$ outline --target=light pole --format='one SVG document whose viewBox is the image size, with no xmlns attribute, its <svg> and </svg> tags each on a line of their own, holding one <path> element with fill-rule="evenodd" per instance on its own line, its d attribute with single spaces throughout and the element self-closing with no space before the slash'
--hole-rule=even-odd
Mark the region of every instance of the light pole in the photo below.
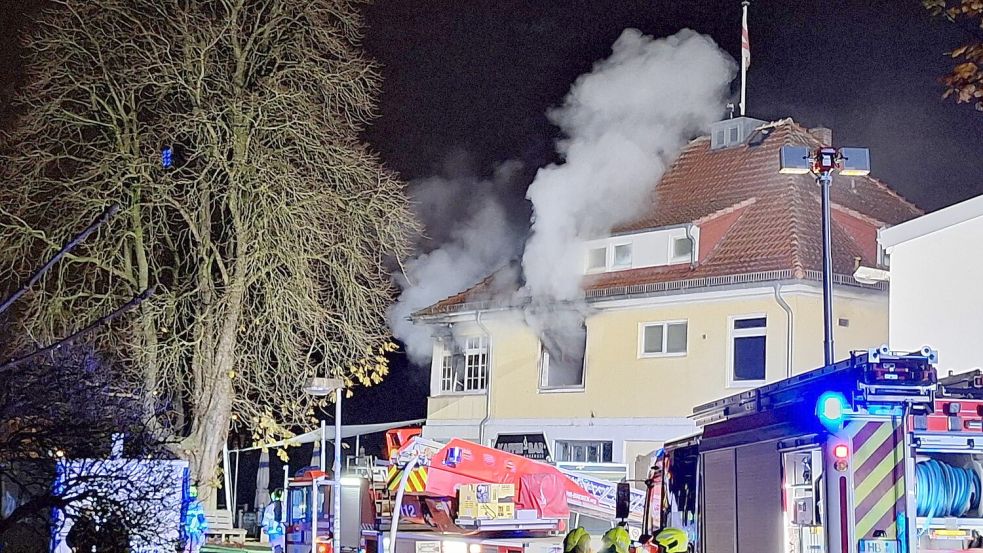
<svg viewBox="0 0 983 553">
<path fill-rule="evenodd" d="M 784 174 L 805 174 L 812 173 L 821 189 L 823 278 L 824 322 L 824 364 L 828 366 L 833 363 L 832 289 L 832 264 L 830 200 L 830 190 L 834 170 L 845 176 L 864 176 L 870 174 L 870 164 L 869 151 L 865 148 L 844 148 L 822 147 L 812 150 L 806 147 L 792 146 L 782 146 L 780 153 L 780 172 Z"/>
<path fill-rule="evenodd" d="M 340 553 L 341 514 L 341 457 L 342 441 L 341 408 L 342 396 L 344 389 L 344 381 L 339 378 L 333 378 L 313 377 L 305 390 L 308 394 L 318 397 L 328 396 L 331 392 L 335 392 L 334 453 L 332 476 L 332 549 L 334 553 Z M 322 421 L 321 443 L 322 441 L 322 461 L 326 455 L 324 429 Z M 323 460 L 320 469 L 325 469 Z M 316 535 L 312 537 L 312 542 L 316 540 Z"/>
</svg>

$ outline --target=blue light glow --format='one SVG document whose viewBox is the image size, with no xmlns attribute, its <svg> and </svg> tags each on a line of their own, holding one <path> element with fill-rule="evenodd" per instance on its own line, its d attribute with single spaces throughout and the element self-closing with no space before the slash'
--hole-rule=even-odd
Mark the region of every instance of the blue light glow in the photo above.
<svg viewBox="0 0 983 553">
<path fill-rule="evenodd" d="M 846 400 L 843 395 L 835 392 L 827 392 L 819 397 L 817 404 L 817 414 L 823 425 L 830 429 L 839 428 L 843 421 L 846 412 L 849 408 Z"/>
<path fill-rule="evenodd" d="M 161 155 L 161 160 L 163 168 L 170 168 L 172 165 L 172 148 L 169 146 L 162 148 Z"/>
</svg>

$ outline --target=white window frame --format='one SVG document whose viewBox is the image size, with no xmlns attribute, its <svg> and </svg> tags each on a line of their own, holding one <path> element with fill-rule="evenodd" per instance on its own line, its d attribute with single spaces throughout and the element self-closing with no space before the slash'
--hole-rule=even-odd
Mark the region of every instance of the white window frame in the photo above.
<svg viewBox="0 0 983 553">
<path fill-rule="evenodd" d="M 610 257 L 609 270 L 623 270 L 633 268 L 634 260 L 633 242 L 619 242 L 617 243 L 612 243 L 610 247 Z M 624 247 L 625 246 L 629 247 L 629 259 L 627 264 L 617 264 L 616 250 L 620 247 Z"/>
<path fill-rule="evenodd" d="M 695 248 L 695 239 L 690 239 L 690 237 L 685 235 L 681 236 L 670 236 L 668 256 L 669 264 L 686 263 L 690 262 L 693 256 L 693 251 Z M 676 256 L 675 251 L 675 243 L 680 240 L 687 241 L 690 245 L 690 253 L 680 256 Z"/>
<path fill-rule="evenodd" d="M 768 318 L 766 313 L 748 313 L 729 316 L 727 322 L 728 333 L 727 356 L 727 388 L 752 388 L 760 386 L 767 382 L 768 368 L 768 357 L 767 353 L 768 343 Z M 734 339 L 741 337 L 755 337 L 764 336 L 766 340 L 765 345 L 764 368 L 765 378 L 760 380 L 736 380 L 735 375 L 735 362 Z M 765 326 L 745 329 L 735 329 L 734 324 L 736 320 L 752 319 L 765 318 Z"/>
<path fill-rule="evenodd" d="M 587 274 L 602 273 L 607 271 L 610 264 L 609 262 L 610 254 L 609 248 L 606 246 L 590 247 L 586 248 L 584 263 L 585 263 L 585 273 Z M 596 250 L 604 250 L 604 262 L 602 266 L 598 267 L 591 267 L 590 260 L 591 252 Z"/>
<path fill-rule="evenodd" d="M 583 392 L 586 390 L 587 376 L 587 365 L 589 342 L 589 333 L 585 343 L 585 348 L 583 362 L 581 370 L 582 377 L 582 381 L 580 385 L 560 386 L 548 386 L 547 381 L 549 366 L 549 352 L 544 343 L 540 340 L 539 347 L 539 356 L 538 363 L 539 372 L 538 393 L 571 393 Z"/>
<path fill-rule="evenodd" d="M 571 439 L 562 439 L 553 441 L 553 457 L 555 463 L 573 463 L 590 464 L 613 463 L 614 455 L 614 440 Z M 559 460 L 560 454 L 560 444 L 566 444 L 574 446 L 578 445 L 586 448 L 590 446 L 599 446 L 600 455 L 601 459 L 596 461 L 584 460 L 585 461 L 569 460 Z M 607 461 L 603 460 L 604 444 L 610 444 L 611 459 Z"/>
<path fill-rule="evenodd" d="M 677 319 L 675 320 L 657 321 L 643 322 L 638 324 L 638 339 L 637 356 L 639 359 L 648 358 L 671 357 L 685 357 L 688 353 L 690 334 L 688 330 L 688 319 Z M 686 337 L 686 345 L 684 352 L 667 352 L 668 338 L 668 326 L 674 324 L 685 324 L 687 328 Z M 663 326 L 663 352 L 646 352 L 644 349 L 644 336 L 646 327 Z"/>
<path fill-rule="evenodd" d="M 448 347 L 447 343 L 441 344 L 440 355 L 435 355 L 432 365 L 432 369 L 435 373 L 435 385 L 433 393 L 438 396 L 469 395 L 480 395 L 487 392 L 489 375 L 490 355 L 490 340 L 488 336 L 480 335 L 469 335 L 456 338 L 457 342 Z M 453 390 L 454 380 L 453 356 L 458 343 L 463 344 L 460 352 L 463 357 L 463 390 Z M 473 367 L 469 366 L 473 357 L 484 355 L 483 365 Z M 450 378 L 446 376 L 445 360 L 451 359 Z M 478 340 L 477 346 L 472 347 L 471 340 Z M 480 387 L 469 387 L 478 383 L 484 384 Z M 451 389 L 445 389 L 445 383 L 449 383 Z M 473 375 L 471 369 L 476 369 Z"/>
</svg>

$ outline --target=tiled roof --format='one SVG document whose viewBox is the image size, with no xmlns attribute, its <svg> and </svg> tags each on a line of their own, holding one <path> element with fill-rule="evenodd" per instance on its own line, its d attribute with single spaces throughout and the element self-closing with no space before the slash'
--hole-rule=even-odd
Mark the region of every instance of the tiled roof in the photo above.
<svg viewBox="0 0 983 553">
<path fill-rule="evenodd" d="M 784 145 L 821 146 L 818 139 L 790 118 L 760 127 L 744 145 L 711 151 L 709 137 L 701 137 L 688 144 L 652 194 L 651 205 L 640 218 L 614 229 L 614 233 L 627 233 L 697 222 L 701 228 L 700 258 L 695 268 L 685 264 L 608 272 L 584 277 L 584 287 L 587 292 L 613 286 L 629 286 L 671 281 L 775 271 L 790 271 L 796 279 L 822 269 L 821 215 L 819 189 L 813 176 L 779 174 L 779 149 Z M 836 211 L 832 219 L 833 273 L 852 275 L 858 256 L 865 265 L 876 265 L 876 245 L 866 243 L 876 239 L 876 228 L 903 222 L 920 215 L 922 211 L 874 178 L 835 176 L 830 197 Z M 454 310 L 454 306 L 487 299 L 492 291 L 491 280 L 497 280 L 496 289 L 501 289 L 501 280 L 490 277 L 475 286 L 417 313 L 423 315 Z M 518 287 L 518 277 L 513 266 L 511 278 Z"/>
</svg>

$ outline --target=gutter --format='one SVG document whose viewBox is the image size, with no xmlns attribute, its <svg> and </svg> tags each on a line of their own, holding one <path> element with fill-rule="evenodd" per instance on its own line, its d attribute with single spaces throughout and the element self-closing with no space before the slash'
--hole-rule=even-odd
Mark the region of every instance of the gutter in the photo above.
<svg viewBox="0 0 983 553">
<path fill-rule="evenodd" d="M 696 264 L 697 245 L 694 238 L 692 234 L 692 229 L 694 225 L 692 223 L 685 225 L 685 230 L 686 236 L 691 243 L 690 264 L 690 270 L 695 269 L 697 262 Z"/>
<path fill-rule="evenodd" d="M 490 418 L 491 392 L 492 388 L 492 362 L 493 350 L 492 337 L 486 326 L 481 321 L 482 311 L 476 311 L 475 316 L 475 320 L 476 324 L 482 331 L 487 336 L 488 342 L 486 349 L 486 388 L 485 392 L 486 398 L 486 414 L 479 424 L 479 444 L 485 446 L 484 432 L 485 426 Z"/>
<path fill-rule="evenodd" d="M 786 354 L 786 377 L 792 377 L 793 352 L 793 331 L 794 315 L 789 305 L 784 299 L 781 294 L 781 282 L 776 282 L 774 286 L 775 299 L 785 312 L 787 321 Z"/>
</svg>

